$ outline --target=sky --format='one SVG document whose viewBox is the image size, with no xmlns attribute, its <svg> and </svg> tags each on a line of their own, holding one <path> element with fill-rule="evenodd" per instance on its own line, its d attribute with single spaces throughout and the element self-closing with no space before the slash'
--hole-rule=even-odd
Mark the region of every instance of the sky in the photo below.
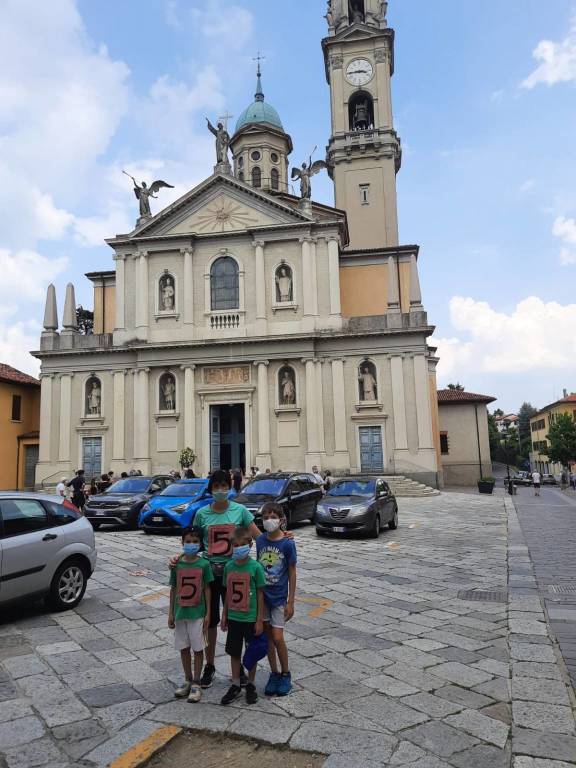
<svg viewBox="0 0 576 768">
<path fill-rule="evenodd" d="M 61 317 L 66 282 L 75 283 L 77 303 L 92 308 L 91 285 L 83 276 L 88 271 L 113 268 L 112 252 L 103 239 L 133 229 L 138 207 L 124 169 L 143 180 L 164 179 L 176 188 L 162 191 L 154 211 L 171 202 L 213 172 L 213 137 L 206 131 L 205 116 L 215 120 L 227 111 L 236 117 L 252 100 L 255 87 L 255 56 L 262 51 L 265 99 L 275 106 L 294 142 L 293 164 L 299 164 L 316 145 L 321 157 L 330 132 L 329 98 L 320 43 L 326 32 L 324 0 L 91 0 L 0 0 L 0 179 L 0 360 L 37 375 L 38 364 L 28 351 L 38 348 L 47 283 L 55 282 Z M 439 385 L 460 381 L 468 390 L 496 396 L 500 408 L 513 412 L 525 400 L 542 407 L 576 385 L 576 0 L 508 0 L 504 3 L 462 0 L 389 0 L 389 23 L 396 31 L 396 71 L 393 79 L 395 123 L 404 145 L 403 166 L 398 176 L 401 243 L 421 245 L 420 270 L 424 301 L 440 356 Z M 314 179 L 314 198 L 332 204 L 332 185 L 325 174 Z"/>
</svg>

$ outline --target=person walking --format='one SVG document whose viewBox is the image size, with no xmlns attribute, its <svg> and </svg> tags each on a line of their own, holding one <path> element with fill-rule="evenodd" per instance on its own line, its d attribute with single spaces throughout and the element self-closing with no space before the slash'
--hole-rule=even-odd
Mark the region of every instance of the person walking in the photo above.
<svg viewBox="0 0 576 768">
<path fill-rule="evenodd" d="M 85 482 L 84 471 L 83 469 L 78 469 L 75 476 L 71 481 L 68 482 L 67 486 L 72 489 L 72 502 L 78 509 L 82 510 L 84 506 L 85 502 L 84 486 Z"/>
<path fill-rule="evenodd" d="M 532 474 L 532 478 L 535 492 L 535 496 L 540 497 L 541 481 L 541 475 L 537 469 Z"/>
<path fill-rule="evenodd" d="M 60 481 L 57 485 L 56 488 L 56 495 L 66 498 L 66 486 L 67 478 L 65 477 L 61 477 Z"/>
</svg>

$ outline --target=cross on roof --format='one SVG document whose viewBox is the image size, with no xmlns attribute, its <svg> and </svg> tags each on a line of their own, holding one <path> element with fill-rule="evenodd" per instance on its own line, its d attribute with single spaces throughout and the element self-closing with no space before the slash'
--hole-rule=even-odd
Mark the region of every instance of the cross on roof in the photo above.
<svg viewBox="0 0 576 768">
<path fill-rule="evenodd" d="M 222 116 L 218 118 L 219 122 L 222 122 L 226 131 L 228 128 L 228 120 L 232 119 L 235 116 L 231 114 L 226 109 L 226 113 Z"/>
</svg>

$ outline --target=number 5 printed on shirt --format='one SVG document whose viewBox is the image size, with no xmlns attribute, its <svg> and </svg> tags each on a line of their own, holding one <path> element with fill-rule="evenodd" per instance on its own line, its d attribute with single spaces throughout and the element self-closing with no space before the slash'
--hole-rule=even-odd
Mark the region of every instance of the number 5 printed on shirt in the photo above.
<svg viewBox="0 0 576 768">
<path fill-rule="evenodd" d="M 182 568 L 177 571 L 177 588 L 178 602 L 179 606 L 184 608 L 191 607 L 196 607 L 201 604 L 202 588 L 202 570 L 199 568 L 186 569 Z"/>
<path fill-rule="evenodd" d="M 250 595 L 250 573 L 236 573 L 232 572 L 228 577 L 227 587 L 229 596 L 228 603 L 229 610 L 235 611 L 241 613 L 246 613 L 249 611 Z"/>
</svg>

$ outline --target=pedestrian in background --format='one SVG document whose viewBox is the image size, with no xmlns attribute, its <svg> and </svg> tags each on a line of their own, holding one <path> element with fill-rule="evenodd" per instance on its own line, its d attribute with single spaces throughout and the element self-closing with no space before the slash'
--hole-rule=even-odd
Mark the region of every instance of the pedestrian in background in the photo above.
<svg viewBox="0 0 576 768">
<path fill-rule="evenodd" d="M 540 473 L 536 470 L 532 473 L 532 478 L 535 491 L 535 496 L 539 497 L 540 495 L 541 483 L 541 477 Z"/>
<path fill-rule="evenodd" d="M 85 502 L 84 485 L 85 483 L 84 470 L 80 468 L 73 479 L 67 483 L 67 487 L 72 488 L 72 503 L 79 509 L 83 509 Z"/>
<path fill-rule="evenodd" d="M 61 477 L 60 482 L 57 484 L 56 489 L 56 494 L 61 497 L 66 497 L 66 486 L 67 478 L 65 477 Z"/>
</svg>

